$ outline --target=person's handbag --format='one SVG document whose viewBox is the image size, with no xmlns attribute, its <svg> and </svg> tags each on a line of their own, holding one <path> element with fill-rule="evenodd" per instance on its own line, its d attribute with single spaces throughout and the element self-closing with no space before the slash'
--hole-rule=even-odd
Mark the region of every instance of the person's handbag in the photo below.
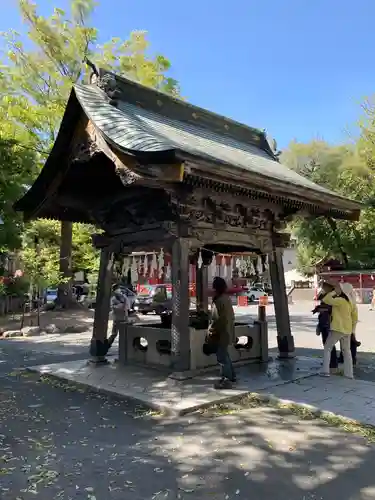
<svg viewBox="0 0 375 500">
<path fill-rule="evenodd" d="M 215 338 L 209 335 L 206 335 L 205 341 L 202 348 L 204 354 L 208 356 L 213 355 L 211 354 L 216 354 L 217 350 L 217 343 L 215 340 Z"/>
</svg>

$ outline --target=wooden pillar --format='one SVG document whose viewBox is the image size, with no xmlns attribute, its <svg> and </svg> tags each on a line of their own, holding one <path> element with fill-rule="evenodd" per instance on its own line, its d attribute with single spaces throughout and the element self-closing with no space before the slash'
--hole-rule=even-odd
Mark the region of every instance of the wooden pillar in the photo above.
<svg viewBox="0 0 375 500">
<path fill-rule="evenodd" d="M 196 304 L 197 312 L 203 312 L 208 313 L 208 266 L 204 264 L 200 267 L 196 263 Z"/>
<path fill-rule="evenodd" d="M 287 358 L 294 357 L 295 353 L 294 340 L 291 331 L 289 313 L 288 301 L 285 284 L 285 280 L 283 262 L 282 258 L 283 254 L 283 249 L 274 247 L 272 252 L 269 256 L 269 267 L 271 279 L 273 297 L 276 320 L 277 332 L 277 340 L 280 358 Z"/>
<path fill-rule="evenodd" d="M 172 249 L 172 316 L 171 339 L 171 345 L 172 365 L 175 371 L 182 371 L 190 369 L 190 344 L 189 311 L 190 302 L 189 291 L 189 243 L 187 239 L 181 238 L 177 238 L 173 244 Z"/>
<path fill-rule="evenodd" d="M 108 351 L 107 333 L 110 308 L 111 289 L 112 283 L 114 258 L 113 253 L 105 249 L 102 249 L 100 259 L 99 275 L 98 279 L 96 299 L 96 303 L 92 338 L 90 348 L 90 355 L 99 361 L 103 361 Z"/>
<path fill-rule="evenodd" d="M 58 289 L 58 304 L 64 308 L 68 308 L 73 303 L 72 292 L 72 272 L 71 268 L 72 248 L 72 236 L 73 226 L 72 222 L 65 221 L 61 221 L 61 236 L 60 251 L 59 270 L 62 276 L 67 280 L 59 284 Z"/>
</svg>

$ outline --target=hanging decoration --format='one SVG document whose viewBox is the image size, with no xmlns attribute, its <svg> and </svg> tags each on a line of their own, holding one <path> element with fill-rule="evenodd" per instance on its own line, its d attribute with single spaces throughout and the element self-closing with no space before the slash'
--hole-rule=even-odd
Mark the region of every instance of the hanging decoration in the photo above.
<svg viewBox="0 0 375 500">
<path fill-rule="evenodd" d="M 164 252 L 162 248 L 158 256 L 158 264 L 159 274 L 159 278 L 162 278 L 163 274 L 165 261 L 164 260 Z"/>
<path fill-rule="evenodd" d="M 223 254 L 221 257 L 220 272 L 220 276 L 224 278 L 226 277 L 226 264 L 225 257 Z"/>
<path fill-rule="evenodd" d="M 166 268 L 166 272 L 165 277 L 167 282 L 171 281 L 171 267 L 169 263 L 168 263 Z"/>
<path fill-rule="evenodd" d="M 201 252 L 201 250 L 199 250 L 198 261 L 197 260 L 198 266 L 198 268 L 202 268 L 203 264 L 203 260 Z"/>
<path fill-rule="evenodd" d="M 130 267 L 129 263 L 129 259 L 128 257 L 124 257 L 121 270 L 121 276 L 126 276 L 129 268 Z"/>
<path fill-rule="evenodd" d="M 258 255 L 257 260 L 257 274 L 260 275 L 263 273 L 262 265 L 262 261 L 261 256 Z"/>
<path fill-rule="evenodd" d="M 152 256 L 152 259 L 150 267 L 150 277 L 154 277 L 154 275 L 157 271 L 158 265 L 157 259 L 155 251 Z"/>
<path fill-rule="evenodd" d="M 239 274 L 241 270 L 241 268 L 240 270 L 241 264 L 241 262 L 239 258 L 237 257 L 235 261 L 235 266 L 238 272 Z"/>
<path fill-rule="evenodd" d="M 213 254 L 211 265 L 211 272 L 212 278 L 216 277 L 217 273 L 216 260 L 216 256 L 217 255 Z"/>
<path fill-rule="evenodd" d="M 233 277 L 233 257 L 231 256 L 229 256 L 229 265 L 227 265 L 227 279 L 228 281 L 232 281 Z"/>
<path fill-rule="evenodd" d="M 246 263 L 244 257 L 241 257 L 240 262 L 240 267 L 241 275 L 243 278 L 246 274 Z"/>
<path fill-rule="evenodd" d="M 131 267 L 131 279 L 132 283 L 136 283 L 138 280 L 138 271 L 136 259 L 133 255 Z"/>
<path fill-rule="evenodd" d="M 248 261 L 249 274 L 252 275 L 256 274 L 255 273 L 254 265 L 253 261 L 254 260 L 250 257 Z"/>
<path fill-rule="evenodd" d="M 142 259 L 141 260 L 141 268 L 142 276 L 147 276 L 147 272 L 148 262 L 147 255 L 144 255 Z"/>
<path fill-rule="evenodd" d="M 268 255 L 269 254 L 266 254 L 262 257 L 264 257 L 263 264 L 264 262 L 264 270 L 265 272 L 269 270 Z"/>
</svg>

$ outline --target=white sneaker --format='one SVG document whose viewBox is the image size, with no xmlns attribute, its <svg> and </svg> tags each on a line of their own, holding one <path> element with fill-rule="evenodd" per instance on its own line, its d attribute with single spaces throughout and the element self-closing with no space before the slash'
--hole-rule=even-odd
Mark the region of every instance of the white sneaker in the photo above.
<svg viewBox="0 0 375 500">
<path fill-rule="evenodd" d="M 322 372 L 320 372 L 319 375 L 323 377 L 330 377 L 330 373 Z"/>
</svg>

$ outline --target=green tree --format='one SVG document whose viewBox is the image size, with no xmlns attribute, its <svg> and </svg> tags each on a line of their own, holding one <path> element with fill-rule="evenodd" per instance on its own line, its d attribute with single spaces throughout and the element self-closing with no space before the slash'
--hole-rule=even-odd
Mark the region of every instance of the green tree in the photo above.
<svg viewBox="0 0 375 500">
<path fill-rule="evenodd" d="M 300 268 L 303 272 L 311 272 L 315 263 L 325 257 L 331 257 L 338 258 L 351 267 L 371 267 L 375 265 L 375 212 L 373 208 L 369 207 L 362 211 L 359 222 L 337 221 L 324 217 L 314 218 L 306 218 L 298 217 L 291 226 L 292 231 L 298 242 L 297 250 Z M 304 176 L 321 185 L 348 197 L 368 204 L 375 194 L 375 173 L 368 165 L 356 146 L 331 146 L 323 141 L 314 141 L 307 144 L 294 143 L 282 154 L 281 161 Z"/>
<path fill-rule="evenodd" d="M 176 81 L 166 75 L 171 63 L 162 55 L 151 57 L 148 53 L 149 45 L 146 31 L 132 32 L 128 40 L 114 38 L 98 47 L 98 30 L 90 24 L 91 15 L 95 7 L 94 0 L 71 0 L 69 13 L 57 7 L 49 17 L 39 15 L 36 4 L 29 0 L 18 0 L 21 15 L 28 28 L 28 44 L 24 44 L 20 35 L 13 31 L 4 34 L 3 39 L 6 50 L 2 62 L 1 87 L 3 91 L 2 107 L 9 120 L 26 135 L 23 144 L 37 152 L 42 158 L 47 156 L 55 139 L 58 129 L 72 85 L 77 82 L 86 80 L 89 69 L 82 63 L 87 57 L 99 66 L 112 70 L 150 86 L 174 95 L 179 95 L 179 88 Z M 73 235 L 72 224 L 64 222 L 61 226 L 60 272 L 66 277 L 71 278 L 72 241 Z M 70 298 L 70 287 L 65 284 L 61 288 L 60 298 L 66 296 Z"/>
<path fill-rule="evenodd" d="M 10 129 L 5 126 L 0 130 L 0 228 L 0 253 L 5 253 L 19 247 L 22 228 L 22 221 L 20 215 L 15 213 L 12 206 L 15 201 L 22 196 L 35 174 L 35 154 L 20 145 L 15 135 L 10 133 Z M 1 123 L 6 125 L 6 121 Z"/>
<path fill-rule="evenodd" d="M 64 277 L 61 273 L 59 264 L 61 239 L 60 230 L 58 221 L 40 219 L 25 225 L 22 237 L 22 247 L 20 255 L 24 263 L 26 274 L 32 282 L 40 288 L 56 286 L 65 281 Z M 91 234 L 96 230 L 93 226 L 82 224 L 74 224 L 73 228 L 72 243 L 72 259 L 71 268 L 73 273 L 78 271 L 83 270 L 90 274 L 96 273 L 99 266 L 99 257 L 91 243 Z"/>
</svg>

